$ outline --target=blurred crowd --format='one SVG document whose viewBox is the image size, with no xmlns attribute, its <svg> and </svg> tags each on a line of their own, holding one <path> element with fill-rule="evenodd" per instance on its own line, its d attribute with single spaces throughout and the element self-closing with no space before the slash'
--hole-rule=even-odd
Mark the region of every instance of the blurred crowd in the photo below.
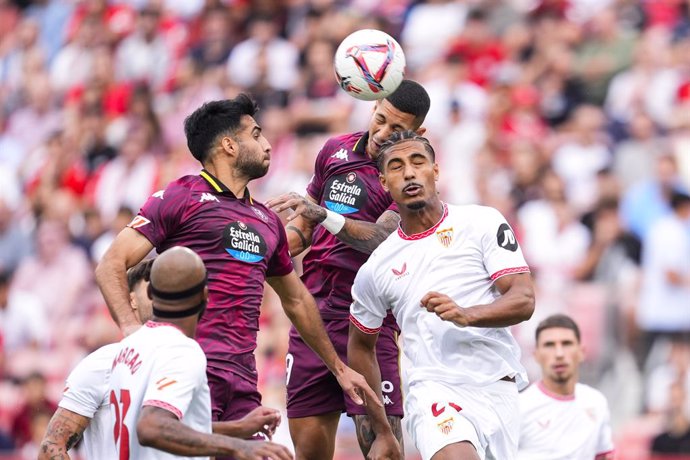
<svg viewBox="0 0 690 460">
<path fill-rule="evenodd" d="M 531 357 L 534 324 L 553 312 L 567 312 L 580 323 L 587 352 L 584 380 L 606 394 L 612 411 L 619 459 L 645 459 L 683 441 L 690 456 L 690 204 L 684 197 L 690 187 L 690 0 L 0 0 L 0 451 L 31 458 L 59 398 L 66 373 L 87 353 L 120 337 L 94 282 L 93 269 L 116 234 L 131 220 L 147 197 L 178 176 L 198 173 L 200 167 L 187 150 L 181 123 L 202 102 L 248 92 L 260 103 L 259 122 L 273 147 L 269 174 L 250 187 L 260 201 L 288 191 L 304 192 L 320 145 L 332 134 L 366 129 L 373 103 L 354 100 L 338 88 L 331 63 L 336 46 L 352 31 L 364 28 L 382 29 L 399 39 L 407 58 L 407 77 L 422 83 L 433 101 L 425 126 L 438 155 L 443 199 L 454 204 L 479 203 L 497 207 L 512 223 L 534 275 L 538 291 L 535 318 L 514 329 L 533 379 L 539 376 Z M 275 295 L 266 293 L 258 354 L 265 405 L 284 405 L 284 364 L 288 324 Z"/>
</svg>

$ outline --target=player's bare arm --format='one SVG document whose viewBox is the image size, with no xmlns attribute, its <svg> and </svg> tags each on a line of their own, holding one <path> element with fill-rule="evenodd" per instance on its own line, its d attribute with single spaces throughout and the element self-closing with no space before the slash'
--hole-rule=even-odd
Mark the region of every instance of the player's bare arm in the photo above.
<svg viewBox="0 0 690 460">
<path fill-rule="evenodd" d="M 140 325 L 135 316 L 131 307 L 126 275 L 127 269 L 137 264 L 152 250 L 153 246 L 148 239 L 136 230 L 129 228 L 125 228 L 117 236 L 98 265 L 95 272 L 96 281 L 107 304 L 111 315 L 125 335 L 128 335 L 136 330 Z"/>
<path fill-rule="evenodd" d="M 270 442 L 245 441 L 227 436 L 216 434 L 201 433 L 183 424 L 172 412 L 157 407 L 147 406 L 142 408 L 141 414 L 137 426 L 137 433 L 140 444 L 177 455 L 189 457 L 202 456 L 225 456 L 230 455 L 239 460 L 262 460 L 266 458 L 273 460 L 292 460 L 293 456 L 286 447 Z"/>
<path fill-rule="evenodd" d="M 58 408 L 49 423 L 45 434 L 40 446 L 38 460 L 57 460 L 70 459 L 68 452 L 80 440 L 90 421 L 90 419 L 63 408 Z"/>
<path fill-rule="evenodd" d="M 335 236 L 340 240 L 357 250 L 369 254 L 397 228 L 400 219 L 397 213 L 389 210 L 383 213 L 375 223 L 346 218 L 344 218 L 344 226 Z M 268 201 L 266 204 L 278 213 L 290 208 L 294 212 L 286 219 L 289 223 L 286 228 L 290 239 L 291 226 L 295 226 L 297 230 L 301 230 L 306 239 L 305 227 L 309 229 L 304 221 L 308 221 L 313 225 L 321 223 L 327 218 L 327 210 L 316 203 L 311 196 L 304 197 L 294 192 L 290 192 Z M 295 225 L 291 223 L 299 217 L 302 225 Z M 291 255 L 295 255 L 292 244 L 290 246 Z M 308 238 L 309 244 L 311 244 L 311 238 Z"/>
<path fill-rule="evenodd" d="M 367 445 L 360 445 L 368 460 L 381 459 L 402 459 L 402 432 L 399 439 L 393 431 L 395 425 L 391 425 L 382 406 L 367 405 L 368 422 L 357 426 L 357 430 L 364 430 L 363 436 L 358 436 L 360 443 L 367 443 Z M 377 361 L 375 349 L 379 333 L 371 334 L 364 333 L 351 324 L 349 333 L 348 346 L 348 362 L 352 368 L 363 375 L 376 394 L 380 401 L 382 400 L 380 368 Z M 399 426 L 399 418 L 396 418 Z"/>
<path fill-rule="evenodd" d="M 443 320 L 452 322 L 461 327 L 471 326 L 476 327 L 507 327 L 527 320 L 531 317 L 534 310 L 535 299 L 532 281 L 530 273 L 522 273 L 500 277 L 495 282 L 495 286 L 502 295 L 490 304 L 465 307 L 459 306 L 447 295 L 433 291 L 426 294 L 421 300 L 421 306 L 431 313 L 435 314 Z"/>
<path fill-rule="evenodd" d="M 232 421 L 214 422 L 212 427 L 213 433 L 245 439 L 248 439 L 258 432 L 265 434 L 270 441 L 281 421 L 281 416 L 278 410 L 266 407 L 259 406 L 241 419 Z"/>
<path fill-rule="evenodd" d="M 362 376 L 343 363 L 338 356 L 326 332 L 314 299 L 300 280 L 294 271 L 285 276 L 268 278 L 267 281 L 279 296 L 285 312 L 298 331 L 305 342 L 322 359 L 329 370 L 333 373 L 341 387 L 352 399 L 357 405 L 372 404 L 382 406 L 382 402 L 372 390 Z"/>
</svg>

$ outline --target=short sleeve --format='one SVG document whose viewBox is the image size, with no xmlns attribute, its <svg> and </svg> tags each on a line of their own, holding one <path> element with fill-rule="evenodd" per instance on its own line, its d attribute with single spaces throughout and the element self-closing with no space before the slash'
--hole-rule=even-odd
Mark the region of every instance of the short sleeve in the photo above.
<svg viewBox="0 0 690 460">
<path fill-rule="evenodd" d="M 276 220 L 275 225 L 278 231 L 278 242 L 275 250 L 268 264 L 266 275 L 267 277 L 280 276 L 285 276 L 292 272 L 294 269 L 289 252 L 289 247 L 285 230 L 280 221 L 276 215 Z"/>
<path fill-rule="evenodd" d="M 610 419 L 610 414 L 606 400 L 602 397 L 602 401 L 604 413 L 597 444 L 596 457 L 603 456 L 614 451 L 614 447 Z"/>
<path fill-rule="evenodd" d="M 500 212 L 495 209 L 486 207 L 484 215 L 480 221 L 481 241 L 484 265 L 492 280 L 496 280 L 502 276 L 519 273 L 526 273 L 530 271 L 525 260 L 518 242 L 512 229 Z"/>
<path fill-rule="evenodd" d="M 192 340 L 187 340 L 167 346 L 164 353 L 160 353 L 156 358 L 144 397 L 142 406 L 153 406 L 162 408 L 171 412 L 181 420 L 187 411 L 199 386 L 205 384 L 206 360 L 204 353 L 196 342 Z"/>
<path fill-rule="evenodd" d="M 82 360 L 72 371 L 67 378 L 64 392 L 58 406 L 85 417 L 92 418 L 105 400 L 114 353 L 109 353 L 107 348 L 117 349 L 109 345 L 93 352 Z"/>
<path fill-rule="evenodd" d="M 385 300 L 380 291 L 375 284 L 375 277 L 373 273 L 373 267 L 370 263 L 366 263 L 360 269 L 357 274 L 351 291 L 353 300 L 350 309 L 350 321 L 360 330 L 365 333 L 370 334 L 378 333 L 387 314 L 388 310 Z"/>
<path fill-rule="evenodd" d="M 187 190 L 178 186 L 171 186 L 163 190 L 159 191 L 150 196 L 146 202 L 141 208 L 138 214 L 128 225 L 142 234 L 157 248 L 167 239 L 176 232 L 179 227 L 183 217 L 184 207 L 187 202 Z"/>
<path fill-rule="evenodd" d="M 316 200 L 316 202 L 320 202 L 324 184 L 324 173 L 326 169 L 326 161 L 331 149 L 330 142 L 327 142 L 319 152 L 315 160 L 314 173 L 307 186 L 307 194 Z"/>
</svg>

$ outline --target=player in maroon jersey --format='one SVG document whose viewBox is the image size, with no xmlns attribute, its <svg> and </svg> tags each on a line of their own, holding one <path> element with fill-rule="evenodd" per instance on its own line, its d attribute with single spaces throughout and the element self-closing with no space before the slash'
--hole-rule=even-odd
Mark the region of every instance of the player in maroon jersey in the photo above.
<svg viewBox="0 0 690 460">
<path fill-rule="evenodd" d="M 349 310 L 352 300 L 350 290 L 358 269 L 368 259 L 368 255 L 398 226 L 399 218 L 390 195 L 380 184 L 376 160 L 380 146 L 396 131 L 414 130 L 421 135 L 426 131 L 421 125 L 429 109 L 429 96 L 420 84 L 405 79 L 396 91 L 384 99 L 377 101 L 367 131 L 343 135 L 329 139 L 317 156 L 314 175 L 308 186 L 306 198 L 292 192 L 267 202 L 277 213 L 292 207 L 294 211 L 287 226 L 290 253 L 294 256 L 311 247 L 303 262 L 304 272 L 302 279 L 316 300 L 329 335 L 341 357 L 346 358 L 349 326 Z M 298 459 L 321 460 L 334 457 L 335 436 L 341 411 L 345 410 L 355 421 L 359 443 L 366 457 L 374 438 L 369 417 L 342 393 L 332 376 L 293 328 L 287 357 L 288 391 L 287 405 L 290 428 Z M 398 328 L 393 317 L 389 315 L 379 336 L 377 355 L 382 374 L 382 397 L 391 427 L 402 445 L 401 418 L 403 414 L 398 358 L 397 336 Z"/>
<path fill-rule="evenodd" d="M 371 399 L 373 404 L 381 404 L 362 377 L 347 367 L 335 351 L 321 322 L 314 300 L 293 270 L 285 231 L 277 215 L 251 197 L 247 186 L 250 181 L 265 175 L 269 167 L 271 147 L 254 118 L 257 105 L 247 96 L 242 94 L 234 99 L 206 103 L 185 120 L 185 131 L 190 152 L 204 166 L 199 175 L 181 177 L 150 197 L 130 224 L 118 235 L 96 270 L 97 281 L 113 316 L 124 333 L 128 334 L 140 326 L 132 314 L 128 299 L 125 270 L 139 261 L 154 248 L 159 252 L 174 246 L 185 246 L 195 251 L 203 259 L 208 271 L 209 302 L 207 310 L 197 329 L 197 338 L 208 359 L 207 375 L 211 390 L 213 421 L 237 420 L 260 405 L 254 352 L 264 280 L 278 293 L 286 313 L 309 346 L 316 351 L 343 389 L 359 403 Z"/>
</svg>

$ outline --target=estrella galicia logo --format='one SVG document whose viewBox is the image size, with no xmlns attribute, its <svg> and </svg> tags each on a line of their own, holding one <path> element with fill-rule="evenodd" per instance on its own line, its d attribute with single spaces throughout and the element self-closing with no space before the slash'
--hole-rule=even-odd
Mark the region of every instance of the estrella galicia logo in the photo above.
<svg viewBox="0 0 690 460">
<path fill-rule="evenodd" d="M 327 209 L 340 214 L 349 214 L 357 212 L 361 209 L 367 198 L 367 192 L 364 182 L 358 178 L 355 172 L 348 173 L 332 177 L 326 184 L 324 201 Z"/>
<path fill-rule="evenodd" d="M 225 228 L 223 234 L 223 242 L 225 250 L 234 258 L 244 262 L 253 263 L 260 262 L 266 256 L 267 246 L 263 238 L 253 227 L 249 226 L 242 222 L 238 221 L 228 224 Z"/>
<path fill-rule="evenodd" d="M 497 233 L 497 242 L 499 246 L 503 248 L 512 252 L 514 252 L 518 249 L 518 244 L 513 232 L 509 225 L 506 223 L 504 223 L 499 226 Z"/>
</svg>

